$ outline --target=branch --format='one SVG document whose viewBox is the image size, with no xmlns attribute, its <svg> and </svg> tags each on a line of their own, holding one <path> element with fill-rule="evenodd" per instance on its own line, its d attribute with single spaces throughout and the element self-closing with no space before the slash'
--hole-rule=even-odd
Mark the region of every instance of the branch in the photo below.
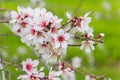
<svg viewBox="0 0 120 80">
<path fill-rule="evenodd" d="M 10 72 L 7 64 L 5 64 L 5 68 L 8 75 L 9 80 L 12 80 Z M 1 60 L 4 61 L 4 59 Z"/>
<path fill-rule="evenodd" d="M 13 62 L 10 62 L 0 61 L 1 64 L 9 65 L 13 65 L 13 66 L 18 68 L 22 68 L 22 65 L 21 64 L 17 64 Z"/>
<path fill-rule="evenodd" d="M 2 8 L 0 8 L 0 11 L 12 11 L 10 9 Z"/>
<path fill-rule="evenodd" d="M 70 44 L 67 46 L 81 46 L 81 44 Z"/>
<path fill-rule="evenodd" d="M 95 42 L 103 43 L 105 41 L 93 38 L 89 38 L 78 36 L 75 35 L 76 40 L 77 39 L 86 40 L 96 41 Z"/>
<path fill-rule="evenodd" d="M 6 19 L 2 19 L 4 20 L 0 19 L 0 23 L 9 23 L 10 20 Z"/>
<path fill-rule="evenodd" d="M 19 37 L 17 35 L 13 34 L 0 34 L 0 36 L 14 36 Z"/>
<path fill-rule="evenodd" d="M 6 80 L 5 75 L 5 73 L 3 69 L 2 63 L 0 63 L 0 68 L 2 71 L 1 70 L 2 74 L 2 80 Z M 2 61 L 2 56 L 0 54 L 0 61 Z"/>
</svg>

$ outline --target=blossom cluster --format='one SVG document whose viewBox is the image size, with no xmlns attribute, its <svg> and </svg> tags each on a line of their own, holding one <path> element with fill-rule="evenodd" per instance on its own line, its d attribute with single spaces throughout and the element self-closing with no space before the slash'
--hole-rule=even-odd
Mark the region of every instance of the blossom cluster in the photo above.
<svg viewBox="0 0 120 80">
<path fill-rule="evenodd" d="M 51 49 L 52 48 L 56 51 L 57 51 L 58 56 L 59 54 L 60 56 L 63 51 L 64 53 L 67 48 L 69 43 L 72 42 L 70 38 L 72 36 L 63 29 L 58 29 L 61 27 L 61 23 L 62 19 L 60 19 L 56 16 L 54 16 L 51 12 L 47 12 L 46 9 L 42 8 L 43 9 L 35 8 L 36 9 L 28 8 L 22 8 L 18 7 L 18 12 L 12 11 L 11 14 L 12 20 L 9 22 L 12 24 L 11 29 L 15 34 L 21 37 L 21 41 L 25 43 L 29 46 L 34 46 L 34 49 L 38 51 L 42 57 L 48 57 L 52 55 L 53 53 Z"/>
<path fill-rule="evenodd" d="M 67 17 L 68 17 L 70 25 L 71 25 L 71 28 L 76 28 L 78 32 L 80 32 L 81 35 L 78 37 L 84 40 L 81 42 L 80 50 L 81 49 L 86 49 L 84 50 L 88 53 L 92 52 L 90 51 L 96 49 L 94 48 L 95 42 L 95 41 L 91 39 L 94 39 L 93 28 L 90 27 L 89 24 L 91 21 L 91 17 L 89 17 L 87 16 L 91 13 L 89 12 L 87 13 L 82 17 L 83 16 L 77 17 L 73 17 L 68 13 L 66 13 Z M 102 33 L 101 33 L 95 37 L 95 39 L 100 38 L 101 38 L 105 35 Z"/>
<path fill-rule="evenodd" d="M 27 72 L 26 73 L 25 75 L 21 75 L 17 78 L 19 79 L 28 80 L 60 80 L 61 76 L 64 80 L 75 80 L 75 73 L 73 68 L 74 66 L 75 68 L 79 68 L 81 60 L 77 58 L 72 62 L 73 66 L 72 68 L 72 66 L 66 65 L 62 59 L 62 55 L 65 55 L 67 48 L 70 46 L 76 45 L 74 39 L 80 40 L 79 41 L 79 45 L 80 49 L 84 49 L 87 53 L 90 53 L 92 49 L 93 51 L 95 45 L 100 42 L 100 43 L 104 42 L 100 39 L 105 35 L 102 33 L 101 33 L 94 37 L 93 30 L 89 25 L 90 21 L 91 23 L 91 19 L 92 18 L 88 17 L 89 13 L 87 13 L 82 17 L 83 16 L 77 17 L 72 17 L 69 13 L 65 13 L 68 18 L 67 26 L 61 24 L 62 20 L 62 19 L 59 18 L 51 12 L 46 11 L 46 9 L 44 8 L 37 8 L 33 9 L 29 7 L 27 8 L 22 7 L 18 7 L 18 11 L 12 11 L 11 14 L 11 18 L 10 22 L 11 26 L 10 28 L 15 34 L 21 38 L 21 41 L 30 47 L 31 47 L 36 51 L 38 56 L 41 57 L 44 62 L 45 63 L 46 63 L 48 67 L 54 66 L 55 66 L 56 70 L 54 72 L 53 67 L 51 68 L 49 73 L 47 76 L 43 71 L 43 69 L 38 71 L 37 68 L 39 61 L 35 60 L 33 61 L 30 59 L 28 59 L 22 63 L 23 67 L 23 71 Z M 51 63 L 50 64 L 50 65 L 47 64 Z"/>
<path fill-rule="evenodd" d="M 61 75 L 63 79 L 66 80 L 75 80 L 75 74 L 73 70 L 71 70 L 73 69 L 68 67 L 66 68 L 64 67 L 64 63 L 63 65 L 62 63 L 55 66 L 58 66 L 58 71 L 55 71 L 51 68 L 48 74 L 46 76 L 44 72 L 43 73 L 44 67 L 41 67 L 39 70 L 37 69 L 39 62 L 38 60 L 33 60 L 29 58 L 27 60 L 22 62 L 23 70 L 24 72 L 25 70 L 25 74 L 23 75 L 18 76 L 17 80 L 18 79 L 27 80 L 61 80 Z"/>
</svg>

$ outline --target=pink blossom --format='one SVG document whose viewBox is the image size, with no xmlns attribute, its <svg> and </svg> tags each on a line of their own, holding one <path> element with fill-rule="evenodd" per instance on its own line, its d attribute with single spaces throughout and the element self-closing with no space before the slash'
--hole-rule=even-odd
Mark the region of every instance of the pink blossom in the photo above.
<svg viewBox="0 0 120 80">
<path fill-rule="evenodd" d="M 56 33 L 53 37 L 55 41 L 55 48 L 60 48 L 60 47 L 64 49 L 66 49 L 68 45 L 68 40 L 70 39 L 70 35 L 64 31 L 65 30 L 60 29 L 57 34 Z"/>
<path fill-rule="evenodd" d="M 32 59 L 28 58 L 27 60 L 22 62 L 23 68 L 23 72 L 24 70 L 27 74 L 36 73 L 37 71 L 37 69 L 36 68 L 39 63 L 39 61 L 37 60 L 33 60 L 32 62 Z"/>
</svg>

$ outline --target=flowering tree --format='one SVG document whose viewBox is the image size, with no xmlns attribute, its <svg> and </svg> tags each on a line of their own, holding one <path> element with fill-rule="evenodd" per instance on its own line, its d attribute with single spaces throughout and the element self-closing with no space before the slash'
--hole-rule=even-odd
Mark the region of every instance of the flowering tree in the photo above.
<svg viewBox="0 0 120 80">
<path fill-rule="evenodd" d="M 75 72 L 79 72 L 81 75 L 85 75 L 85 80 L 97 80 L 95 79 L 104 80 L 109 80 L 109 78 L 107 78 L 101 75 L 99 76 L 94 75 L 84 72 L 79 71 L 77 68 L 79 68 L 81 60 L 78 57 L 74 59 L 72 64 L 69 63 L 63 59 L 63 56 L 66 55 L 66 52 L 69 46 L 76 46 L 80 48 L 80 50 L 84 50 L 87 53 L 89 53 L 96 48 L 94 47 L 99 43 L 103 43 L 103 41 L 101 38 L 105 35 L 102 33 L 95 35 L 93 33 L 93 28 L 90 27 L 89 24 L 91 21 L 91 17 L 88 17 L 90 13 L 90 12 L 87 13 L 83 16 L 78 17 L 76 16 L 72 17 L 69 13 L 66 13 L 66 15 L 68 19 L 66 23 L 64 24 L 60 23 L 62 22 L 62 19 L 59 18 L 51 12 L 49 12 L 44 8 L 37 8 L 33 9 L 29 7 L 25 8 L 26 7 L 18 7 L 18 11 L 11 11 L 10 14 L 11 17 L 9 21 L 10 27 L 9 27 L 11 31 L 21 38 L 21 42 L 25 43 L 28 47 L 33 50 L 34 54 L 40 59 L 36 60 L 32 60 L 31 58 L 29 58 L 22 62 L 22 64 L 14 64 L 15 65 L 20 67 L 24 73 L 24 74 L 19 75 L 16 79 L 23 80 L 76 80 L 75 73 Z M 6 63 L 1 61 L 1 70 L 2 68 L 2 64 L 12 64 L 14 63 Z M 39 68 L 38 68 L 40 61 L 44 65 Z M 44 72 L 44 69 L 48 69 L 49 72 L 47 73 Z M 3 80 L 5 80 L 4 77 L 3 75 Z M 2 74 L 4 75 L 4 71 Z"/>
</svg>

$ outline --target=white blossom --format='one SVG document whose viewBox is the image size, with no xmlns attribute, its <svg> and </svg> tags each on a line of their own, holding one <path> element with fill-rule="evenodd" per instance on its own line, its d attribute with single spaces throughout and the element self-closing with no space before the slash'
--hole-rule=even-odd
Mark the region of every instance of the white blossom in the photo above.
<svg viewBox="0 0 120 80">
<path fill-rule="evenodd" d="M 78 68 L 82 67 L 81 66 L 81 61 L 83 60 L 79 57 L 77 56 L 72 58 L 72 63 L 73 67 Z"/>
<path fill-rule="evenodd" d="M 80 47 L 80 49 L 85 49 L 85 52 L 90 53 L 92 49 L 93 51 L 94 49 L 94 42 L 89 40 L 84 40 L 86 41 L 83 41 Z"/>
<path fill-rule="evenodd" d="M 96 80 L 96 79 L 88 75 L 86 75 L 85 78 L 85 80 Z"/>
<path fill-rule="evenodd" d="M 60 29 L 57 34 L 54 34 L 53 37 L 55 41 L 55 48 L 60 48 L 60 47 L 64 49 L 66 49 L 68 46 L 68 40 L 70 39 L 70 35 L 64 31 L 65 30 Z"/>
</svg>

